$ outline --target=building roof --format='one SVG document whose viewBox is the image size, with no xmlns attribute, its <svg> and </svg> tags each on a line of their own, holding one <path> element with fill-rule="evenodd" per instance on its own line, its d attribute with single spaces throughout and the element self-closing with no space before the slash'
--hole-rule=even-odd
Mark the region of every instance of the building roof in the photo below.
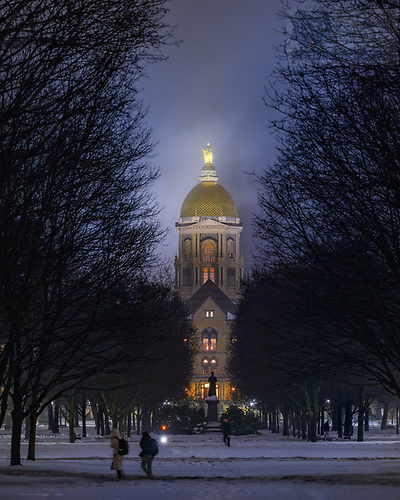
<svg viewBox="0 0 400 500">
<path fill-rule="evenodd" d="M 180 217 L 234 217 L 238 217 L 238 214 L 236 206 L 229 192 L 219 184 L 215 182 L 201 182 L 194 187 L 188 194 L 184 200 L 181 209 Z"/>
<path fill-rule="evenodd" d="M 236 306 L 232 300 L 211 280 L 207 280 L 194 294 L 186 303 L 190 313 L 194 314 L 209 297 L 217 304 L 224 313 L 234 314 Z"/>
</svg>

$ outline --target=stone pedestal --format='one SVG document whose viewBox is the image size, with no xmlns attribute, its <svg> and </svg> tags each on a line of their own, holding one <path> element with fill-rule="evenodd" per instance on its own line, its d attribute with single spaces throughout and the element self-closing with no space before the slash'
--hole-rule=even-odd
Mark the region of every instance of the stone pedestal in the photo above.
<svg viewBox="0 0 400 500">
<path fill-rule="evenodd" d="M 207 417 L 207 423 L 218 423 L 218 407 L 219 401 L 218 396 L 214 395 L 206 398 L 206 402 L 208 406 Z"/>
</svg>

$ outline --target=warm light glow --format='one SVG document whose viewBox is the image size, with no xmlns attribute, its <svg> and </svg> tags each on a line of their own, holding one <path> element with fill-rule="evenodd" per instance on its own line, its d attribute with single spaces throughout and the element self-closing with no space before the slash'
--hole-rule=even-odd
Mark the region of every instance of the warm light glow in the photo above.
<svg viewBox="0 0 400 500">
<path fill-rule="evenodd" d="M 210 268 L 209 271 L 209 279 L 214 282 L 215 278 L 215 273 L 214 268 Z"/>
<path fill-rule="evenodd" d="M 212 164 L 213 158 L 212 150 L 209 142 L 203 151 L 203 152 L 205 164 Z"/>
<path fill-rule="evenodd" d="M 203 262 L 215 262 L 215 260 L 216 250 L 214 245 L 210 243 L 206 243 L 203 247 Z"/>
</svg>

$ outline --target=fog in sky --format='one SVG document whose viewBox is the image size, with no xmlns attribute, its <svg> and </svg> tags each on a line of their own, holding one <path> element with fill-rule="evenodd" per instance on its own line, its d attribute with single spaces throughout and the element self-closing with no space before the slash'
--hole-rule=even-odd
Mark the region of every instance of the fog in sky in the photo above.
<svg viewBox="0 0 400 500">
<path fill-rule="evenodd" d="M 251 255 L 253 250 L 251 220 L 257 208 L 257 184 L 249 172 L 261 173 L 274 160 L 276 143 L 268 125 L 272 115 L 263 102 L 270 75 L 275 64 L 275 47 L 281 40 L 278 12 L 281 7 L 280 0 L 172 0 L 169 4 L 168 23 L 176 26 L 175 38 L 182 41 L 179 47 L 172 46 L 165 50 L 168 61 L 148 67 L 148 77 L 143 82 L 143 96 L 145 103 L 151 106 L 147 121 L 153 132 L 153 139 L 157 144 L 152 164 L 160 169 L 160 177 L 154 186 L 156 197 L 162 209 L 160 216 L 162 224 L 171 230 L 159 253 L 172 263 L 177 250 L 177 235 L 174 224 L 178 220 L 182 203 L 188 192 L 196 185 L 204 163 L 202 150 L 209 141 L 213 150 L 213 163 L 216 168 L 220 184 L 228 190 L 236 203 L 240 217 L 244 225 L 242 245 L 246 268 L 251 268 Z"/>
</svg>

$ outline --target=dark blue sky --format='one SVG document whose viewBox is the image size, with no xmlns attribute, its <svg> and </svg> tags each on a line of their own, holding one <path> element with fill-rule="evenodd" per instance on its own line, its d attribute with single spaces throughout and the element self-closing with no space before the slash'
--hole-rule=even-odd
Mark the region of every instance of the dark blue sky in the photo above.
<svg viewBox="0 0 400 500">
<path fill-rule="evenodd" d="M 275 153 L 274 139 L 267 127 L 272 113 L 263 105 L 264 90 L 275 63 L 274 47 L 281 39 L 279 32 L 280 22 L 277 13 L 281 6 L 280 0 L 171 0 L 167 21 L 176 26 L 175 34 L 177 39 L 182 41 L 180 47 L 170 47 L 164 52 L 170 57 L 167 61 L 148 68 L 148 78 L 143 81 L 143 98 L 151 107 L 147 120 L 153 131 L 153 139 L 158 142 L 152 163 L 160 169 L 161 175 L 155 186 L 156 198 L 162 207 L 161 222 L 172 230 L 160 251 L 163 257 L 172 260 L 177 251 L 177 236 L 174 226 L 179 217 L 181 205 L 188 191 L 196 185 L 204 162 L 202 150 L 208 141 L 213 149 L 213 158 L 220 184 L 228 190 L 234 199 L 244 226 L 242 246 L 246 267 L 251 266 L 251 219 L 256 209 L 257 187 L 253 178 L 245 172 L 259 173 L 273 161 Z"/>
</svg>

